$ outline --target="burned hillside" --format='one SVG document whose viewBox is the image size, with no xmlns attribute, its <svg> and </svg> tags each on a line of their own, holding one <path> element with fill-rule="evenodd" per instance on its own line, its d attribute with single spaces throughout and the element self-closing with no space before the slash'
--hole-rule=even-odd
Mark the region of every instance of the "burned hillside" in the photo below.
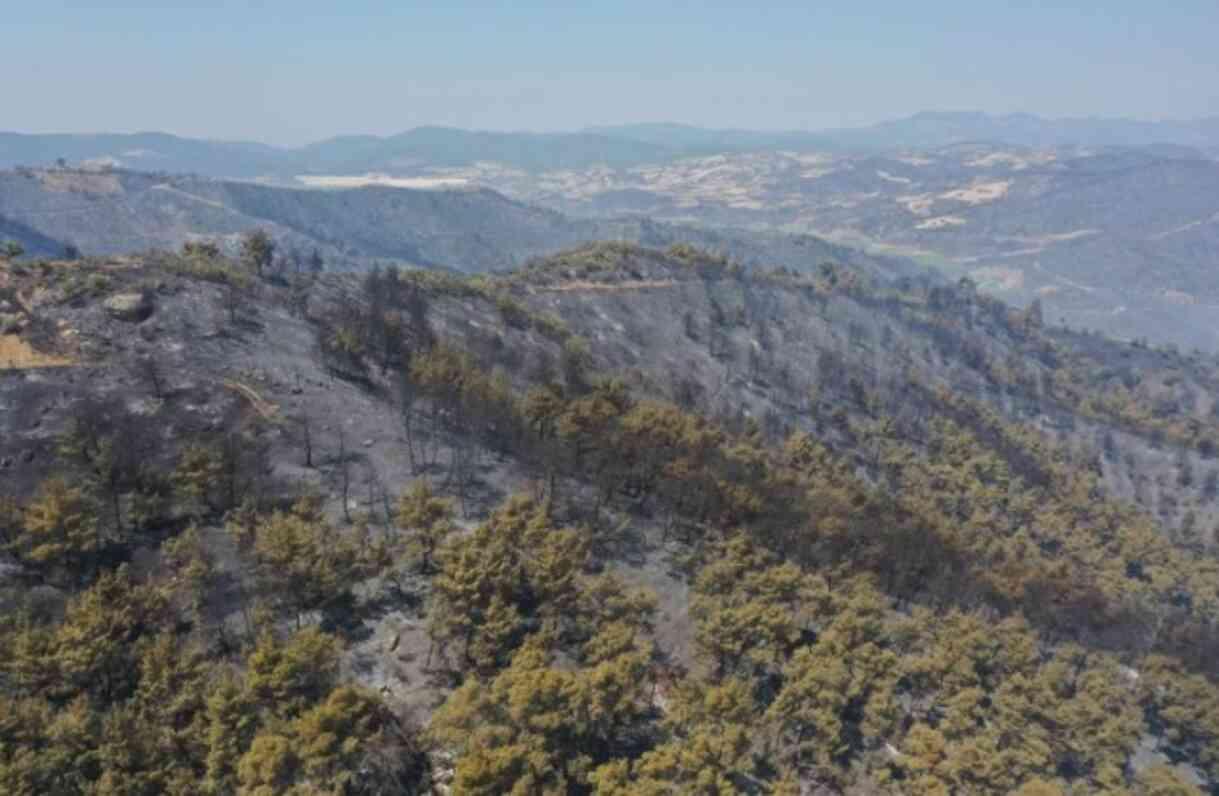
<svg viewBox="0 0 1219 796">
<path fill-rule="evenodd" d="M 0 674 L 3 715 L 73 717 L 75 737 L 26 719 L 0 724 L 0 779 L 14 791 L 87 792 L 99 783 L 185 793 L 202 780 L 212 792 L 414 792 L 443 785 L 457 792 L 668 792 L 711 781 L 716 792 L 790 792 L 781 789 L 1005 793 L 1040 781 L 1083 793 L 1215 782 L 1217 744 L 1215 501 L 1216 373 L 1213 361 L 1046 329 L 1035 309 L 1015 312 L 963 283 L 883 282 L 830 262 L 808 272 L 751 270 L 685 245 L 665 250 L 601 243 L 535 261 L 508 275 L 469 278 L 422 270 L 261 278 L 206 247 L 144 257 L 1 265 L 0 522 L 9 665 Z M 105 752 L 68 763 L 54 756 L 75 738 Z"/>
</svg>

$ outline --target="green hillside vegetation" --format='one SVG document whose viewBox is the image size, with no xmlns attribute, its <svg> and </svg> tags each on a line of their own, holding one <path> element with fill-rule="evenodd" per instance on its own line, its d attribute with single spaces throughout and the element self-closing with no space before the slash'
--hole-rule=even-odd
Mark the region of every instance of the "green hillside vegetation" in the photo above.
<svg viewBox="0 0 1219 796">
<path fill-rule="evenodd" d="M 574 251 L 494 280 L 380 270 L 361 280 L 296 275 L 285 285 L 258 276 L 254 247 L 242 263 L 201 248 L 110 275 L 198 304 L 234 302 L 214 317 L 239 342 L 267 329 L 287 351 L 291 320 L 312 331 L 315 358 L 356 413 L 356 395 L 393 404 L 395 451 L 413 476 L 360 500 L 345 436 L 328 464 L 331 481 L 282 484 L 269 478 L 282 434 L 309 470 L 320 426 L 305 413 L 307 396 L 277 408 L 247 385 L 244 411 L 184 437 L 170 432 L 174 402 L 200 401 L 202 394 L 144 379 L 160 408 L 140 418 L 118 409 L 78 409 L 33 488 L 8 491 L 0 504 L 0 544 L 18 574 L 0 582 L 0 790 L 7 793 L 415 794 L 443 784 L 456 794 L 883 793 L 948 794 L 1202 794 L 1219 782 L 1219 564 L 1213 546 L 1114 493 L 1095 452 L 1013 417 L 1028 403 L 1195 457 L 1213 454 L 1219 422 L 1202 407 L 1164 409 L 1165 398 L 1215 381 L 1213 363 L 1045 331 L 1035 312 L 1014 312 L 962 285 L 880 284 L 843 267 L 749 275 L 725 259 L 680 246 L 667 253 L 608 243 Z M 595 334 L 592 300 L 624 290 L 681 291 L 682 313 L 663 318 L 712 363 L 736 356 L 735 335 L 766 328 L 772 342 L 742 361 L 750 384 L 782 382 L 782 336 L 813 317 L 780 315 L 781 301 L 877 314 L 930 342 L 943 378 L 917 373 L 915 354 L 896 394 L 863 367 L 882 357 L 827 350 L 800 405 L 781 418 L 722 413 L 697 389 L 617 366 L 616 341 Z M 435 710 L 413 710 L 368 684 L 349 654 L 380 611 L 416 610 Z M 640 587 L 630 548 L 650 533 L 679 599 L 689 643 L 673 637 L 662 594 Z M 97 299 L 66 287 L 84 273 L 48 265 L 38 279 L 68 313 Z M 1100 363 L 1119 350 L 1150 360 L 1144 382 L 1127 386 Z M 520 488 L 489 498 L 481 478 L 489 461 L 507 462 Z M 16 297 L 39 266 L 5 267 Z M 841 329 L 858 349 L 879 347 L 864 330 Z M 1134 762 L 1148 738 L 1160 753 L 1154 765 Z M 994 392 L 951 389 L 977 377 Z M 1014 344 L 1022 359 L 994 355 Z"/>
</svg>

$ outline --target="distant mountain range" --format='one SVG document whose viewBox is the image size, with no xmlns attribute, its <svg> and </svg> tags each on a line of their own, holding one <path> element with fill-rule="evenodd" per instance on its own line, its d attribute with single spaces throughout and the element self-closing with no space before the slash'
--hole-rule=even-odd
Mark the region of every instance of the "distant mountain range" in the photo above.
<svg viewBox="0 0 1219 796">
<path fill-rule="evenodd" d="M 901 149 L 932 149 L 962 143 L 988 143 L 1039 148 L 1076 147 L 1187 147 L 1205 151 L 1219 148 L 1219 116 L 1200 120 L 1152 122 L 1126 119 L 1049 119 L 1029 114 L 994 115 L 978 112 L 924 112 L 902 119 L 883 122 L 866 127 L 808 132 L 767 132 L 743 130 L 712 130 L 675 124 L 649 124 L 594 128 L 593 132 L 616 139 L 628 139 L 690 154 L 771 150 L 859 152 Z"/>
<path fill-rule="evenodd" d="M 0 132 L 0 168 L 52 165 L 61 158 L 71 164 L 96 163 L 135 169 L 239 178 L 267 177 L 286 178 L 300 174 L 373 173 L 408 174 L 425 169 L 468 166 L 486 161 L 531 173 L 598 166 L 626 167 L 718 153 L 773 150 L 850 152 L 933 148 L 965 142 L 982 142 L 1033 147 L 1139 147 L 1152 146 L 1185 147 L 1208 153 L 1219 152 L 1219 117 L 1192 121 L 1151 122 L 1121 119 L 1047 119 L 1027 114 L 995 115 L 971 112 L 928 112 L 867 127 L 813 132 L 778 132 L 706 129 L 676 124 L 651 124 L 602 127 L 572 133 L 527 133 L 471 131 L 440 127 L 421 127 L 393 136 L 343 136 L 292 149 L 247 142 L 203 141 L 160 133 L 31 135 Z"/>
<path fill-rule="evenodd" d="M 667 161 L 680 154 L 678 149 L 627 138 L 587 133 L 534 134 L 467 131 L 453 128 L 422 127 L 390 137 L 354 136 L 337 137 L 292 150 L 253 143 L 204 141 L 157 133 L 78 135 L 29 135 L 0 132 L 0 168 L 49 166 L 61 160 L 71 165 L 111 166 L 149 171 L 198 174 L 205 176 L 237 178 L 273 177 L 286 179 L 298 174 L 411 173 L 423 169 L 466 166 L 481 162 L 491 162 L 531 172 L 584 167 L 599 164 L 616 167 Z"/>
<path fill-rule="evenodd" d="M 867 128 L 835 131 L 826 135 L 843 146 L 862 149 L 931 148 L 966 142 L 992 143 L 1042 148 L 1071 146 L 1088 147 L 1142 147 L 1163 145 L 1212 150 L 1219 146 L 1219 116 L 1196 120 L 1155 122 L 1127 119 L 1079 118 L 1071 119 L 1049 119 L 1030 114 L 993 115 L 977 112 L 924 112 L 904 119 L 880 123 Z"/>
</svg>

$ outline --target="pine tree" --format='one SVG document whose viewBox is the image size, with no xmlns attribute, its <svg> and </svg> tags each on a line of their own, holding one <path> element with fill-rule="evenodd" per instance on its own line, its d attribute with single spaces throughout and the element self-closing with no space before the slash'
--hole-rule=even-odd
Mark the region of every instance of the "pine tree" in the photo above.
<svg viewBox="0 0 1219 796">
<path fill-rule="evenodd" d="M 340 686 L 332 691 L 324 700 L 297 718 L 290 729 L 304 778 L 313 786 L 340 793 L 354 791 L 376 744 L 384 744 L 393 720 L 384 704 L 372 693 L 350 686 Z"/>
<path fill-rule="evenodd" d="M 177 465 L 171 476 L 171 481 L 178 496 L 195 510 L 197 516 L 202 516 L 214 508 L 212 498 L 215 491 L 220 487 L 224 472 L 223 461 L 218 451 L 213 447 L 195 443 L 186 445 L 179 456 Z"/>
<path fill-rule="evenodd" d="M 339 645 L 337 639 L 311 627 L 300 630 L 283 642 L 264 634 L 247 658 L 245 685 L 252 703 L 259 709 L 279 717 L 292 717 L 323 698 L 335 685 L 339 670 Z"/>
<path fill-rule="evenodd" d="M 749 685 L 738 679 L 727 679 L 716 685 L 690 681 L 680 685 L 666 721 L 673 733 L 670 739 L 642 755 L 631 770 L 645 791 L 656 789 L 663 783 L 676 791 L 724 796 L 739 793 L 734 781 L 753 775 L 752 753 L 758 716 Z"/>
<path fill-rule="evenodd" d="M 261 278 L 269 270 L 273 262 L 276 245 L 267 232 L 262 229 L 257 229 L 243 235 L 241 246 L 241 253 L 242 261 L 246 268 Z"/>
<path fill-rule="evenodd" d="M 261 722 L 255 701 L 235 676 L 229 673 L 219 679 L 208 696 L 206 706 L 208 728 L 206 736 L 207 746 L 203 784 L 207 793 L 217 796 L 236 792 L 239 761 L 256 734 Z"/>
<path fill-rule="evenodd" d="M 420 479 L 400 496 L 397 507 L 396 518 L 397 524 L 409 534 L 408 548 L 413 555 L 417 556 L 422 574 L 433 574 L 436 552 L 451 533 L 455 530 L 452 502 L 436 496 L 427 481 Z"/>
<path fill-rule="evenodd" d="M 361 561 L 357 547 L 320 519 L 297 513 L 276 512 L 257 521 L 252 531 L 253 541 L 251 549 L 261 589 L 292 611 L 299 627 L 305 612 L 327 608 L 348 592 L 358 573 Z"/>
<path fill-rule="evenodd" d="M 157 585 L 134 582 L 125 565 L 116 571 L 101 574 L 90 588 L 82 592 L 69 602 L 62 624 L 56 629 L 55 640 L 62 687 L 70 693 L 88 693 L 106 703 L 130 696 L 138 682 L 138 641 L 165 621 L 169 607 L 164 593 Z"/>
<path fill-rule="evenodd" d="M 68 578 L 82 580 L 85 574 L 98 568 L 96 557 L 102 548 L 103 542 L 94 507 L 81 488 L 69 486 L 64 479 L 53 477 L 42 484 L 37 494 L 25 507 L 21 517 L 21 528 L 10 548 L 21 560 L 48 573 L 59 573 Z"/>
</svg>

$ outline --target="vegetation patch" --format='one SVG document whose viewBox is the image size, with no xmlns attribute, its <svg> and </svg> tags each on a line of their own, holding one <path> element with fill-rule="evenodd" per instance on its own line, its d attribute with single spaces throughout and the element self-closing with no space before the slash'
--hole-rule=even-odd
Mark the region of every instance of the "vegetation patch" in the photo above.
<svg viewBox="0 0 1219 796">
<path fill-rule="evenodd" d="M 41 352 L 32 347 L 27 341 L 16 335 L 0 335 L 0 370 L 14 370 L 44 368 L 67 367 L 77 364 L 75 360 L 64 355 Z"/>
</svg>

